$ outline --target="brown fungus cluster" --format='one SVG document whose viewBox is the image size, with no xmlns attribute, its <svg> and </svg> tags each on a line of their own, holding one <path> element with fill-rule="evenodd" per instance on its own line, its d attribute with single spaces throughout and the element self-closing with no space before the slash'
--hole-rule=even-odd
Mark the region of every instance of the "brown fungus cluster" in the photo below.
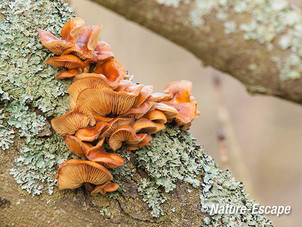
<svg viewBox="0 0 302 227">
<path fill-rule="evenodd" d="M 165 128 L 165 124 L 170 123 L 185 129 L 189 128 L 193 119 L 199 115 L 196 100 L 191 96 L 192 82 L 183 80 L 173 82 L 166 86 L 163 93 L 153 93 L 153 86 L 136 83 L 130 81 L 125 69 L 121 63 L 115 59 L 111 48 L 105 41 L 99 41 L 99 35 L 102 25 L 84 26 L 84 21 L 79 18 L 73 18 L 64 25 L 61 31 L 62 40 L 46 31 L 39 29 L 39 33 L 42 44 L 49 50 L 59 56 L 48 59 L 47 63 L 53 66 L 62 68 L 62 72 L 55 77 L 59 79 L 73 79 L 72 84 L 68 87 L 70 111 L 64 115 L 51 120 L 51 125 L 56 132 L 63 136 L 66 145 L 72 153 L 86 160 L 74 159 L 62 163 L 58 171 L 58 186 L 60 190 L 77 188 L 84 184 L 87 190 L 91 191 L 92 196 L 118 190 L 118 184 L 109 182 L 114 179 L 108 169 L 120 167 L 124 165 L 124 161 L 117 153 L 109 153 L 101 149 L 106 142 L 114 152 L 124 144 L 132 151 L 148 145 L 151 139 L 151 135 Z"/>
</svg>

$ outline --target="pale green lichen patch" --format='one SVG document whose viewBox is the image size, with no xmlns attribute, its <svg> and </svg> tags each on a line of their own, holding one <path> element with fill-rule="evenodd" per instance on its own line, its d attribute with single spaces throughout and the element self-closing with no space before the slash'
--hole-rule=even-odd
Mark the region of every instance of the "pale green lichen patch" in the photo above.
<svg viewBox="0 0 302 227">
<path fill-rule="evenodd" d="M 68 155 L 67 150 L 63 143 L 62 138 L 59 138 L 55 135 L 51 135 L 50 126 L 46 117 L 61 115 L 65 113 L 68 107 L 65 92 L 67 86 L 69 82 L 62 82 L 54 79 L 59 70 L 45 64 L 45 60 L 52 55 L 42 45 L 39 39 L 37 29 L 42 28 L 54 34 L 58 34 L 65 22 L 74 16 L 72 10 L 62 1 L 50 1 L 42 0 L 36 1 L 24 0 L 16 0 L 14 1 L 1 1 L 0 6 L 1 16 L 0 27 L 0 104 L 3 110 L 1 111 L 0 144 L 1 150 L 7 150 L 12 145 L 17 135 L 21 138 L 20 145 L 20 156 L 11 172 L 22 188 L 33 194 L 39 194 L 45 189 L 51 193 L 56 182 L 54 175 L 56 166 L 66 159 Z"/>
<path fill-rule="evenodd" d="M 297 79 L 301 78 L 302 70 L 302 53 L 301 49 L 302 41 L 302 15 L 301 11 L 284 0 L 215 0 L 211 1 L 195 0 L 189 4 L 192 4 L 192 9 L 190 13 L 190 18 L 192 25 L 202 27 L 205 23 L 206 17 L 212 13 L 216 14 L 216 18 L 224 23 L 224 31 L 226 34 L 235 33 L 242 33 L 244 39 L 249 40 L 257 40 L 260 44 L 265 45 L 268 51 L 273 51 L 273 43 L 276 43 L 277 47 L 284 50 L 289 50 L 287 54 L 281 58 L 279 56 L 275 56 L 272 60 L 276 63 L 280 71 L 280 77 L 282 80 L 293 79 Z M 177 7 L 182 2 L 186 3 L 186 1 L 177 1 L 177 4 L 171 4 L 170 1 L 157 0 L 158 4 L 163 4 L 167 6 L 172 6 Z M 237 19 L 239 20 L 234 21 L 234 16 L 230 16 L 232 13 L 250 15 L 244 20 Z"/>
</svg>

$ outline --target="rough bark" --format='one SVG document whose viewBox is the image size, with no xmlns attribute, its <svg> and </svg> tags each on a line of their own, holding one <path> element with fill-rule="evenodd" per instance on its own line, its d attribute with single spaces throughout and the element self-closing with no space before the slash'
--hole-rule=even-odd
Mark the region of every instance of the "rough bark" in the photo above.
<svg viewBox="0 0 302 227">
<path fill-rule="evenodd" d="M 273 0 L 267 1 L 258 1 L 253 4 L 238 0 L 232 1 L 172 0 L 168 1 L 156 0 L 141 1 L 133 0 L 122 0 L 118 1 L 104 0 L 91 0 L 159 34 L 186 49 L 203 61 L 204 65 L 211 66 L 240 80 L 251 94 L 262 94 L 275 96 L 301 104 L 302 100 L 301 55 L 301 33 L 297 29 L 302 23 L 302 18 L 300 10 L 290 7 L 287 2 Z"/>
<path fill-rule="evenodd" d="M 36 28 L 42 28 L 57 34 L 65 22 L 75 14 L 61 1 L 40 0 L 36 1 L 18 1 L 0 2 L 1 11 L 0 38 L 2 42 L 0 48 L 0 109 L 0 216 L 1 224 L 8 226 L 172 226 L 220 225 L 224 223 L 240 225 L 244 223 L 263 225 L 270 222 L 261 215 L 248 213 L 241 215 L 216 215 L 209 217 L 209 209 L 214 204 L 244 206 L 250 209 L 254 202 L 248 199 L 242 184 L 235 181 L 228 171 L 222 171 L 187 131 L 170 128 L 157 134 L 153 139 L 150 146 L 134 152 L 124 149 L 117 151 L 126 161 L 125 166 L 113 171 L 114 179 L 121 187 L 117 193 L 107 196 L 99 196 L 93 197 L 83 189 L 58 191 L 55 180 L 58 164 L 66 160 L 69 154 L 61 137 L 50 129 L 49 119 L 65 113 L 67 105 L 67 96 L 64 91 L 70 82 L 59 82 L 53 78 L 59 71 L 45 64 L 45 59 L 52 55 L 40 44 Z M 51 195 L 45 192 L 41 194 L 46 189 Z"/>
</svg>

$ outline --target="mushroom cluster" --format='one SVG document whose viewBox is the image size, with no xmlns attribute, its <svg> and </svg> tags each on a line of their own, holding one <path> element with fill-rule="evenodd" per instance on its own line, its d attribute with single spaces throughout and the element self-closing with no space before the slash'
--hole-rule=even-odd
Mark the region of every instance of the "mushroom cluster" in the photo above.
<svg viewBox="0 0 302 227">
<path fill-rule="evenodd" d="M 119 149 L 124 142 L 128 149 L 133 150 L 149 145 L 151 135 L 165 128 L 165 124 L 170 123 L 185 129 L 189 128 L 193 119 L 198 116 L 197 103 L 191 95 L 192 83 L 184 80 L 172 82 L 164 89 L 163 93 L 153 93 L 153 86 L 135 83 L 130 80 L 122 64 L 115 59 L 111 47 L 103 41 L 99 41 L 99 36 L 101 25 L 91 26 L 84 26 L 84 21 L 79 18 L 73 18 L 64 25 L 61 31 L 62 40 L 46 31 L 39 29 L 39 33 L 42 44 L 52 52 L 59 56 L 48 58 L 47 63 L 53 66 L 62 68 L 62 72 L 55 77 L 59 79 L 74 79 L 68 88 L 70 111 L 64 115 L 51 120 L 51 125 L 56 132 L 63 136 L 66 145 L 72 153 L 83 159 L 73 159 L 63 163 L 58 170 L 58 189 L 74 189 L 84 184 L 87 190 L 91 191 L 92 195 L 114 191 L 118 189 L 118 184 L 110 182 L 113 178 L 108 169 L 123 166 L 124 160 L 116 153 L 109 153 L 101 149 L 106 142 L 113 152 Z"/>
</svg>

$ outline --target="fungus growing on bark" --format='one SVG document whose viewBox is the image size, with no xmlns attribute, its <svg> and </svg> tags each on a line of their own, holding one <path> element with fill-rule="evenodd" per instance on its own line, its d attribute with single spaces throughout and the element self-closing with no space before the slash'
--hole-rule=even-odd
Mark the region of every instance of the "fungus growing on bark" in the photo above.
<svg viewBox="0 0 302 227">
<path fill-rule="evenodd" d="M 48 59 L 47 63 L 55 67 L 60 67 L 63 71 L 55 77 L 59 79 L 74 79 L 67 89 L 69 96 L 70 111 L 64 115 L 51 120 L 52 127 L 58 133 L 64 136 L 65 144 L 73 154 L 89 160 L 81 160 L 73 159 L 61 164 L 58 173 L 58 183 L 59 189 L 74 189 L 84 184 L 86 189 L 93 195 L 100 193 L 104 195 L 108 192 L 116 191 L 119 186 L 115 183 L 110 183 L 112 176 L 106 168 L 116 168 L 124 165 L 124 160 L 117 154 L 103 150 L 103 145 L 106 141 L 112 151 L 118 150 L 124 142 L 128 150 L 135 150 L 150 145 L 151 135 L 165 128 L 167 123 L 175 121 L 177 126 L 184 128 L 190 127 L 192 121 L 198 114 L 196 101 L 191 95 L 192 83 L 188 81 L 175 81 L 166 86 L 163 93 L 153 93 L 153 86 L 135 83 L 130 80 L 123 65 L 115 59 L 111 48 L 105 41 L 99 41 L 99 35 L 102 25 L 84 27 L 84 21 L 79 18 L 73 18 L 64 25 L 61 31 L 62 40 L 45 31 L 38 29 L 42 44 L 55 54 L 60 55 Z"/>
<path fill-rule="evenodd" d="M 113 179 L 111 174 L 106 168 L 101 165 L 91 161 L 75 159 L 71 159 L 61 164 L 58 171 L 58 176 L 57 181 L 59 190 L 68 189 L 74 189 L 80 187 L 84 183 L 90 183 L 95 185 L 99 185 L 104 183 Z"/>
</svg>

